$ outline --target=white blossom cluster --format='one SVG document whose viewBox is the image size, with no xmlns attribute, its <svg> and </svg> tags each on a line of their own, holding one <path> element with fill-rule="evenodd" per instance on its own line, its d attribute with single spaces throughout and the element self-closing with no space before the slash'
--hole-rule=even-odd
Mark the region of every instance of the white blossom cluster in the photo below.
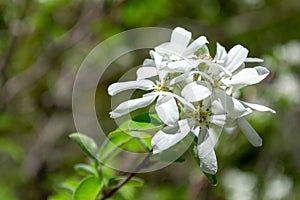
<svg viewBox="0 0 300 200">
<path fill-rule="evenodd" d="M 154 154 L 159 153 L 175 145 L 189 134 L 194 134 L 198 139 L 198 143 L 195 149 L 200 160 L 200 167 L 205 173 L 214 174 L 217 172 L 217 161 L 214 149 L 218 139 L 219 130 L 225 127 L 239 127 L 253 146 L 261 146 L 263 142 L 261 138 L 244 117 L 255 110 L 260 111 L 267 111 L 275 113 L 275 111 L 267 107 L 252 103 L 245 102 L 235 98 L 235 94 L 243 87 L 261 82 L 270 72 L 263 66 L 250 67 L 246 67 L 246 63 L 250 62 L 255 63 L 261 63 L 263 60 L 256 58 L 249 58 L 247 49 L 240 45 L 235 46 L 227 52 L 224 47 L 217 43 L 216 53 L 214 57 L 210 56 L 207 46 L 208 42 L 205 36 L 198 37 L 197 39 L 190 43 L 191 37 L 191 33 L 183 28 L 177 27 L 172 32 L 170 42 L 163 43 L 150 51 L 151 59 L 146 59 L 143 64 L 137 71 L 137 79 L 133 81 L 121 82 L 115 83 L 109 86 L 108 91 L 109 95 L 115 95 L 123 91 L 131 89 L 138 89 L 148 91 L 140 98 L 132 99 L 122 103 L 109 113 L 112 118 L 117 118 L 139 108 L 145 107 L 155 102 L 155 111 L 165 126 L 154 135 L 151 142 Z"/>
</svg>

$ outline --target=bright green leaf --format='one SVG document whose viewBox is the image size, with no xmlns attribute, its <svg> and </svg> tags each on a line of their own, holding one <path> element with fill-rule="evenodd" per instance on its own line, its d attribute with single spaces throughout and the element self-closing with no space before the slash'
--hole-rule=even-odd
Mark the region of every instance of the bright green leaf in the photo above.
<svg viewBox="0 0 300 200">
<path fill-rule="evenodd" d="M 120 194 L 122 200 L 131 200 L 136 199 L 135 193 L 136 195 L 136 189 L 132 187 L 124 186 L 118 191 L 118 194 Z"/>
<path fill-rule="evenodd" d="M 93 166 L 85 164 L 76 164 L 74 167 L 74 168 L 79 174 L 84 175 L 92 175 L 97 176 L 97 172 L 96 170 Z"/>
<path fill-rule="evenodd" d="M 103 176 L 101 176 L 104 180 L 108 180 L 113 177 L 115 176 L 115 170 L 111 168 L 104 165 L 102 165 L 101 168 L 101 175 Z"/>
<path fill-rule="evenodd" d="M 146 137 L 147 133 L 140 133 L 139 131 L 139 134 L 143 134 L 142 138 L 137 137 L 133 137 L 133 136 L 124 132 L 119 129 L 115 131 L 111 132 L 108 136 L 109 140 L 106 141 L 102 146 L 99 152 L 99 157 L 100 161 L 104 162 L 109 160 L 116 156 L 120 151 L 125 150 L 135 152 L 149 152 L 151 147 L 150 143 L 151 139 L 151 137 L 150 136 Z M 137 132 L 133 133 L 131 134 L 137 134 Z"/>
<path fill-rule="evenodd" d="M 103 186 L 103 181 L 96 177 L 88 177 L 82 181 L 76 189 L 73 195 L 73 200 L 95 200 L 97 197 Z"/>
<path fill-rule="evenodd" d="M 71 194 L 70 194 L 66 192 L 62 192 L 52 195 L 51 196 L 46 199 L 48 200 L 70 200 L 71 198 Z"/>
<path fill-rule="evenodd" d="M 72 178 L 69 178 L 71 179 L 68 179 L 60 184 L 59 185 L 58 187 L 61 189 L 62 189 L 66 191 L 67 191 L 72 194 L 72 192 L 73 194 L 75 190 L 79 184 L 80 181 L 76 179 Z"/>
<path fill-rule="evenodd" d="M 97 145 L 93 139 L 83 134 L 79 133 L 73 133 L 69 135 L 70 138 L 77 143 L 82 150 L 90 157 L 94 159 L 96 159 L 96 157 L 95 156 L 98 149 Z"/>
</svg>

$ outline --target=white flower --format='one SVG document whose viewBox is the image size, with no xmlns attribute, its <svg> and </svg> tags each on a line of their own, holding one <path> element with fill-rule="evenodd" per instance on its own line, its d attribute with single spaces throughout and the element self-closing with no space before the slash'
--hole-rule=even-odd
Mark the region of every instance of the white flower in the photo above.
<svg viewBox="0 0 300 200">
<path fill-rule="evenodd" d="M 182 140 L 191 133 L 196 138 L 198 142 L 195 149 L 200 160 L 200 167 L 205 173 L 214 174 L 217 172 L 217 160 L 214 148 L 223 127 L 239 127 L 252 145 L 257 146 L 262 146 L 262 139 L 244 117 L 254 111 L 258 111 L 275 113 L 275 111 L 265 106 L 253 103 L 246 102 L 239 100 L 235 94 L 243 87 L 259 83 L 270 73 L 264 66 L 246 67 L 245 63 L 250 62 L 258 63 L 264 61 L 260 58 L 248 58 L 248 50 L 244 47 L 240 45 L 236 45 L 227 52 L 224 47 L 217 43 L 217 50 L 215 56 L 211 57 L 206 45 L 208 42 L 206 37 L 202 36 L 198 38 L 189 45 L 192 34 L 183 28 L 177 27 L 172 32 L 170 42 L 163 43 L 150 52 L 151 59 L 145 59 L 143 65 L 137 71 L 137 79 L 134 81 L 115 83 L 109 86 L 108 91 L 109 95 L 115 95 L 123 91 L 131 89 L 139 89 L 148 91 L 148 93 L 139 98 L 126 101 L 117 106 L 109 115 L 113 118 L 117 118 L 139 108 L 146 107 L 155 101 L 155 109 L 157 114 L 166 126 L 157 132 L 153 137 L 151 141 L 154 154 L 160 153 L 170 148 Z M 152 81 L 156 76 L 158 80 L 156 82 Z"/>
<path fill-rule="evenodd" d="M 261 138 L 255 130 L 244 117 L 241 117 L 237 119 L 237 123 L 242 132 L 246 137 L 251 144 L 256 147 L 261 146 L 262 144 L 262 140 Z"/>
<path fill-rule="evenodd" d="M 198 138 L 197 150 L 197 154 L 200 160 L 200 167 L 203 171 L 214 175 L 217 171 L 217 159 L 214 150 L 215 144 L 217 143 L 220 131 L 219 129 L 223 127 L 226 121 L 226 116 L 223 109 L 219 102 L 216 101 L 210 104 L 210 100 L 204 101 L 204 105 L 194 109 L 190 117 L 188 113 L 186 118 L 178 121 L 177 125 L 173 126 L 168 126 L 163 129 L 159 131 L 154 135 L 152 139 L 151 144 L 153 148 L 153 153 L 156 154 L 168 149 L 173 146 L 179 142 L 184 138 L 191 132 Z"/>
<path fill-rule="evenodd" d="M 137 71 L 137 80 L 141 80 L 158 76 L 159 80 L 160 83 L 163 84 L 165 83 L 166 77 L 170 71 L 165 68 L 166 64 L 166 62 L 162 56 L 154 51 L 150 51 L 150 57 L 151 55 L 152 59 L 145 59 L 142 67 L 140 67 Z"/>
<path fill-rule="evenodd" d="M 231 50 L 227 53 L 224 47 L 217 43 L 217 51 L 214 59 L 216 63 L 220 65 L 231 73 L 233 75 L 221 73 L 219 77 L 221 83 L 228 87 L 234 88 L 232 92 L 243 87 L 248 85 L 252 85 L 260 82 L 269 74 L 269 70 L 262 66 L 258 66 L 251 68 L 245 68 L 245 62 L 262 62 L 262 59 L 254 58 L 247 58 L 248 54 L 248 50 L 241 45 L 237 45 L 230 49 Z"/>
<path fill-rule="evenodd" d="M 176 124 L 179 119 L 179 112 L 177 102 L 182 104 L 185 107 L 190 108 L 193 106 L 183 98 L 169 91 L 170 87 L 166 81 L 167 72 L 160 68 L 162 57 L 154 52 L 150 52 L 154 59 L 154 63 L 156 67 L 149 66 L 141 67 L 137 72 L 138 80 L 134 81 L 121 82 L 115 83 L 109 86 L 108 91 L 109 95 L 115 95 L 123 91 L 131 89 L 139 89 L 148 91 L 152 90 L 152 92 L 144 95 L 140 98 L 126 101 L 122 103 L 113 110 L 110 114 L 111 118 L 116 118 L 124 115 L 130 112 L 139 108 L 145 107 L 151 104 L 157 97 L 157 102 L 155 106 L 155 110 L 160 118 L 165 124 L 170 125 Z M 147 78 L 158 75 L 159 81 L 155 84 L 153 81 L 144 79 L 142 78 Z M 148 71 L 152 73 L 149 75 L 144 75 L 144 73 Z"/>
<path fill-rule="evenodd" d="M 130 112 L 139 108 L 145 107 L 151 104 L 157 97 L 157 103 L 156 101 L 155 109 L 159 117 L 165 124 L 170 125 L 176 124 L 179 119 L 179 113 L 177 104 L 176 100 L 180 103 L 185 107 L 190 108 L 192 107 L 192 105 L 179 96 L 170 92 L 161 91 L 155 92 L 156 91 L 143 95 L 143 97 L 123 102 L 112 111 L 110 113 L 111 118 L 116 118 L 124 115 Z M 109 87 L 109 91 L 112 91 L 113 95 L 117 93 L 113 90 L 111 90 L 112 87 L 115 88 L 121 87 L 125 89 L 127 84 L 131 86 L 133 82 L 137 84 L 141 82 L 140 81 L 130 81 L 130 83 L 125 82 L 123 83 L 117 83 L 113 84 Z M 132 90 L 132 86 L 127 88 Z M 153 90 L 154 88 L 160 86 L 154 86 Z M 142 86 L 138 87 L 141 88 Z"/>
<path fill-rule="evenodd" d="M 180 57 L 189 57 L 193 55 L 199 48 L 208 43 L 208 42 L 205 36 L 201 36 L 199 37 L 189 45 L 188 45 L 191 39 L 192 33 L 180 27 L 176 27 L 172 32 L 170 42 L 167 42 L 155 47 L 155 51 L 159 53 L 166 54 L 168 54 Z"/>
<path fill-rule="evenodd" d="M 183 28 L 177 27 L 172 32 L 171 38 L 170 42 L 167 42 L 155 47 L 155 51 L 160 54 L 164 56 L 167 61 L 166 66 L 169 70 L 180 72 L 186 72 L 193 68 L 197 66 L 200 62 L 196 57 L 194 53 L 201 47 L 205 46 L 208 42 L 205 36 L 201 36 L 199 37 L 189 45 L 188 45 L 191 39 L 191 33 Z"/>
<path fill-rule="evenodd" d="M 215 99 L 219 99 L 222 103 L 227 113 L 230 118 L 235 119 L 246 115 L 252 112 L 252 110 L 264 111 L 268 111 L 274 113 L 276 112 L 271 109 L 261 105 L 248 103 L 240 101 L 232 96 L 233 92 L 234 93 L 243 87 L 261 82 L 269 73 L 269 72 L 266 68 L 261 66 L 257 66 L 252 68 L 245 68 L 245 62 L 261 62 L 264 60 L 257 58 L 247 58 L 248 54 L 248 50 L 239 44 L 235 46 L 227 53 L 224 47 L 217 43 L 217 50 L 214 59 L 203 59 L 203 62 L 207 65 L 203 72 L 204 73 L 211 78 L 207 78 L 207 84 L 211 84 L 212 91 L 211 98 Z"/>
</svg>

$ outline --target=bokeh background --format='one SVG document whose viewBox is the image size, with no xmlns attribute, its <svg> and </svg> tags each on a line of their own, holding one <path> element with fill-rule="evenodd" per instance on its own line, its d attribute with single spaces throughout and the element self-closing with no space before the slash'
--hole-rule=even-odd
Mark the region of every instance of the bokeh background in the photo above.
<svg viewBox="0 0 300 200">
<path fill-rule="evenodd" d="M 241 98 L 253 102 L 259 102 L 275 109 L 278 114 L 254 113 L 248 119 L 265 141 L 261 148 L 253 148 L 241 133 L 236 132 L 232 134 L 222 134 L 217 150 L 217 154 L 220 168 L 218 173 L 219 183 L 216 187 L 210 186 L 205 180 L 197 165 L 187 154 L 185 162 L 172 165 L 162 170 L 137 176 L 145 179 L 146 185 L 135 195 L 136 199 L 188 200 L 201 199 L 221 199 L 237 200 L 256 199 L 277 200 L 281 199 L 292 200 L 300 199 L 300 61 L 300 4 L 298 0 L 204 0 L 200 1 L 194 0 L 177 1 L 173 0 L 37 0 L 0 0 L 0 7 L 0 137 L 0 199 L 7 200 L 27 199 L 32 200 L 47 199 L 57 191 L 57 185 L 74 174 L 73 165 L 79 162 L 85 162 L 86 158 L 76 145 L 68 138 L 68 134 L 75 131 L 71 106 L 72 88 L 76 73 L 83 60 L 96 45 L 113 35 L 133 28 L 150 26 L 172 28 L 180 26 L 192 31 L 194 39 L 200 35 L 206 35 L 210 42 L 209 49 L 214 53 L 216 40 L 228 49 L 237 44 L 242 44 L 248 48 L 252 57 L 260 57 L 265 59 L 264 65 L 272 72 L 267 79 L 258 85 L 243 90 Z M 106 89 L 109 84 L 116 81 L 125 72 L 136 66 L 149 56 L 146 50 L 130 54 L 130 59 L 125 58 L 115 62 L 100 83 L 96 99 L 109 99 Z M 110 103 L 97 106 L 99 120 L 108 132 L 116 125 L 109 117 Z"/>
</svg>

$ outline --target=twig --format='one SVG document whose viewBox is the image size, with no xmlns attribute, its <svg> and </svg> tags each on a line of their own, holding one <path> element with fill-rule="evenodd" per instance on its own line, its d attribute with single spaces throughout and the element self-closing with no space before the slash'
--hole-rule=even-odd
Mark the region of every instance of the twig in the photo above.
<svg viewBox="0 0 300 200">
<path fill-rule="evenodd" d="M 104 200 L 110 197 L 116 192 L 136 175 L 138 171 L 139 171 L 148 165 L 149 159 L 152 154 L 152 152 L 150 152 L 141 163 L 137 166 L 135 170 L 134 170 L 135 172 L 130 173 L 126 178 L 121 181 L 112 189 L 106 193 L 104 195 L 101 200 Z"/>
</svg>

